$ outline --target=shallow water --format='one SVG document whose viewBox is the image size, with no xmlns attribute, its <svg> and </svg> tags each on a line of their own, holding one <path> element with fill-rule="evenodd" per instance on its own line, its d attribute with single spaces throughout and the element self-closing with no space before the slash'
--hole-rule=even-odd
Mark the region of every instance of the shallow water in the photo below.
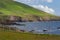
<svg viewBox="0 0 60 40">
<path fill-rule="evenodd" d="M 50 34 L 60 34 L 60 30 L 56 28 L 60 27 L 60 21 L 42 21 L 40 22 L 17 22 L 15 23 L 22 24 L 26 24 L 21 26 L 19 25 L 12 25 L 10 26 L 16 27 L 20 29 L 28 31 L 35 30 L 34 33 L 38 33 L 41 34 L 39 33 L 45 34 L 43 33 Z M 44 30 L 48 30 L 46 32 L 42 31 Z"/>
</svg>

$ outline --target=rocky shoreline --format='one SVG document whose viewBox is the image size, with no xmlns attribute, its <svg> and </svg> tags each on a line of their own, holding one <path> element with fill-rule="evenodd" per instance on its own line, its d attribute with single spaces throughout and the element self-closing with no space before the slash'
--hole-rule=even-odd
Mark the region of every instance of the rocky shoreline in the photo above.
<svg viewBox="0 0 60 40">
<path fill-rule="evenodd" d="M 42 18 L 38 16 L 31 16 L 33 15 L 25 17 L 16 16 L 12 16 L 8 15 L 10 16 L 0 16 L 0 24 L 10 24 L 16 22 L 34 22 L 47 21 L 60 21 L 60 18 L 51 19 L 47 17 L 43 18 Z"/>
</svg>

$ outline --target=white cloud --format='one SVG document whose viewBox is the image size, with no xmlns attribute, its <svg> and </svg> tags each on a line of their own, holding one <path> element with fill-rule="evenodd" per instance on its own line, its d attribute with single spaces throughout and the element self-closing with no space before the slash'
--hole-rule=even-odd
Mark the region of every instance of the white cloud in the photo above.
<svg viewBox="0 0 60 40">
<path fill-rule="evenodd" d="M 28 0 L 29 2 L 33 0 Z"/>
<path fill-rule="evenodd" d="M 55 11 L 56 10 L 52 10 L 54 9 L 47 7 L 49 6 L 37 5 L 32 5 L 32 7 L 36 8 L 45 12 L 53 14 Z"/>
<path fill-rule="evenodd" d="M 28 4 L 39 4 L 41 2 L 46 2 L 50 3 L 54 1 L 52 0 L 13 0 L 16 1 Z"/>
<path fill-rule="evenodd" d="M 43 0 L 41 1 L 45 1 L 49 3 L 53 2 L 53 0 Z"/>
<path fill-rule="evenodd" d="M 23 2 L 21 3 L 26 3 L 26 4 L 31 2 L 33 0 L 12 0 L 14 1 Z"/>
<path fill-rule="evenodd" d="M 14 0 L 17 1 L 29 1 L 27 2 L 36 1 L 40 1 L 40 0 Z M 52 2 L 53 2 L 53 0 L 42 0 L 41 1 Z"/>
</svg>

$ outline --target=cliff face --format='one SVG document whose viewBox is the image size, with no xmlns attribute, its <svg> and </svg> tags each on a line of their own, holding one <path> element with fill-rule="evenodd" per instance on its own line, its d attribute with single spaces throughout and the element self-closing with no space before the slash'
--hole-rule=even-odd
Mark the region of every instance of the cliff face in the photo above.
<svg viewBox="0 0 60 40">
<path fill-rule="evenodd" d="M 54 18 L 51 19 L 48 17 L 47 16 L 42 18 L 38 16 L 32 15 L 26 15 L 26 17 L 15 16 L 7 15 L 9 16 L 5 15 L 0 15 L 0 23 L 3 24 L 10 24 L 16 22 L 35 22 L 39 21 L 37 22 L 42 21 L 60 21 L 60 19 L 58 17 L 54 19 Z"/>
<path fill-rule="evenodd" d="M 30 18 L 27 17 L 29 16 L 25 17 L 20 17 L 23 19 L 20 19 L 24 22 L 29 21 L 27 22 L 32 22 L 43 21 L 60 21 L 60 18 L 54 18 L 46 17 L 48 16 L 41 18 L 43 17 L 35 16 L 30 16 Z"/>
</svg>

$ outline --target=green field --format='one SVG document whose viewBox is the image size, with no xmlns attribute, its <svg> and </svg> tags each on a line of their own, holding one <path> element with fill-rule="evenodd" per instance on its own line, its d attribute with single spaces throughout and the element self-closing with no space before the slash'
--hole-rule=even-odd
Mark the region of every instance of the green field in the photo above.
<svg viewBox="0 0 60 40">
<path fill-rule="evenodd" d="M 6 32 L 2 31 L 0 33 L 0 40 L 60 40 L 60 36 L 56 35 L 52 35 L 44 34 L 38 34 L 26 33 L 15 32 L 11 31 L 13 32 L 9 31 L 4 31 Z"/>
</svg>

